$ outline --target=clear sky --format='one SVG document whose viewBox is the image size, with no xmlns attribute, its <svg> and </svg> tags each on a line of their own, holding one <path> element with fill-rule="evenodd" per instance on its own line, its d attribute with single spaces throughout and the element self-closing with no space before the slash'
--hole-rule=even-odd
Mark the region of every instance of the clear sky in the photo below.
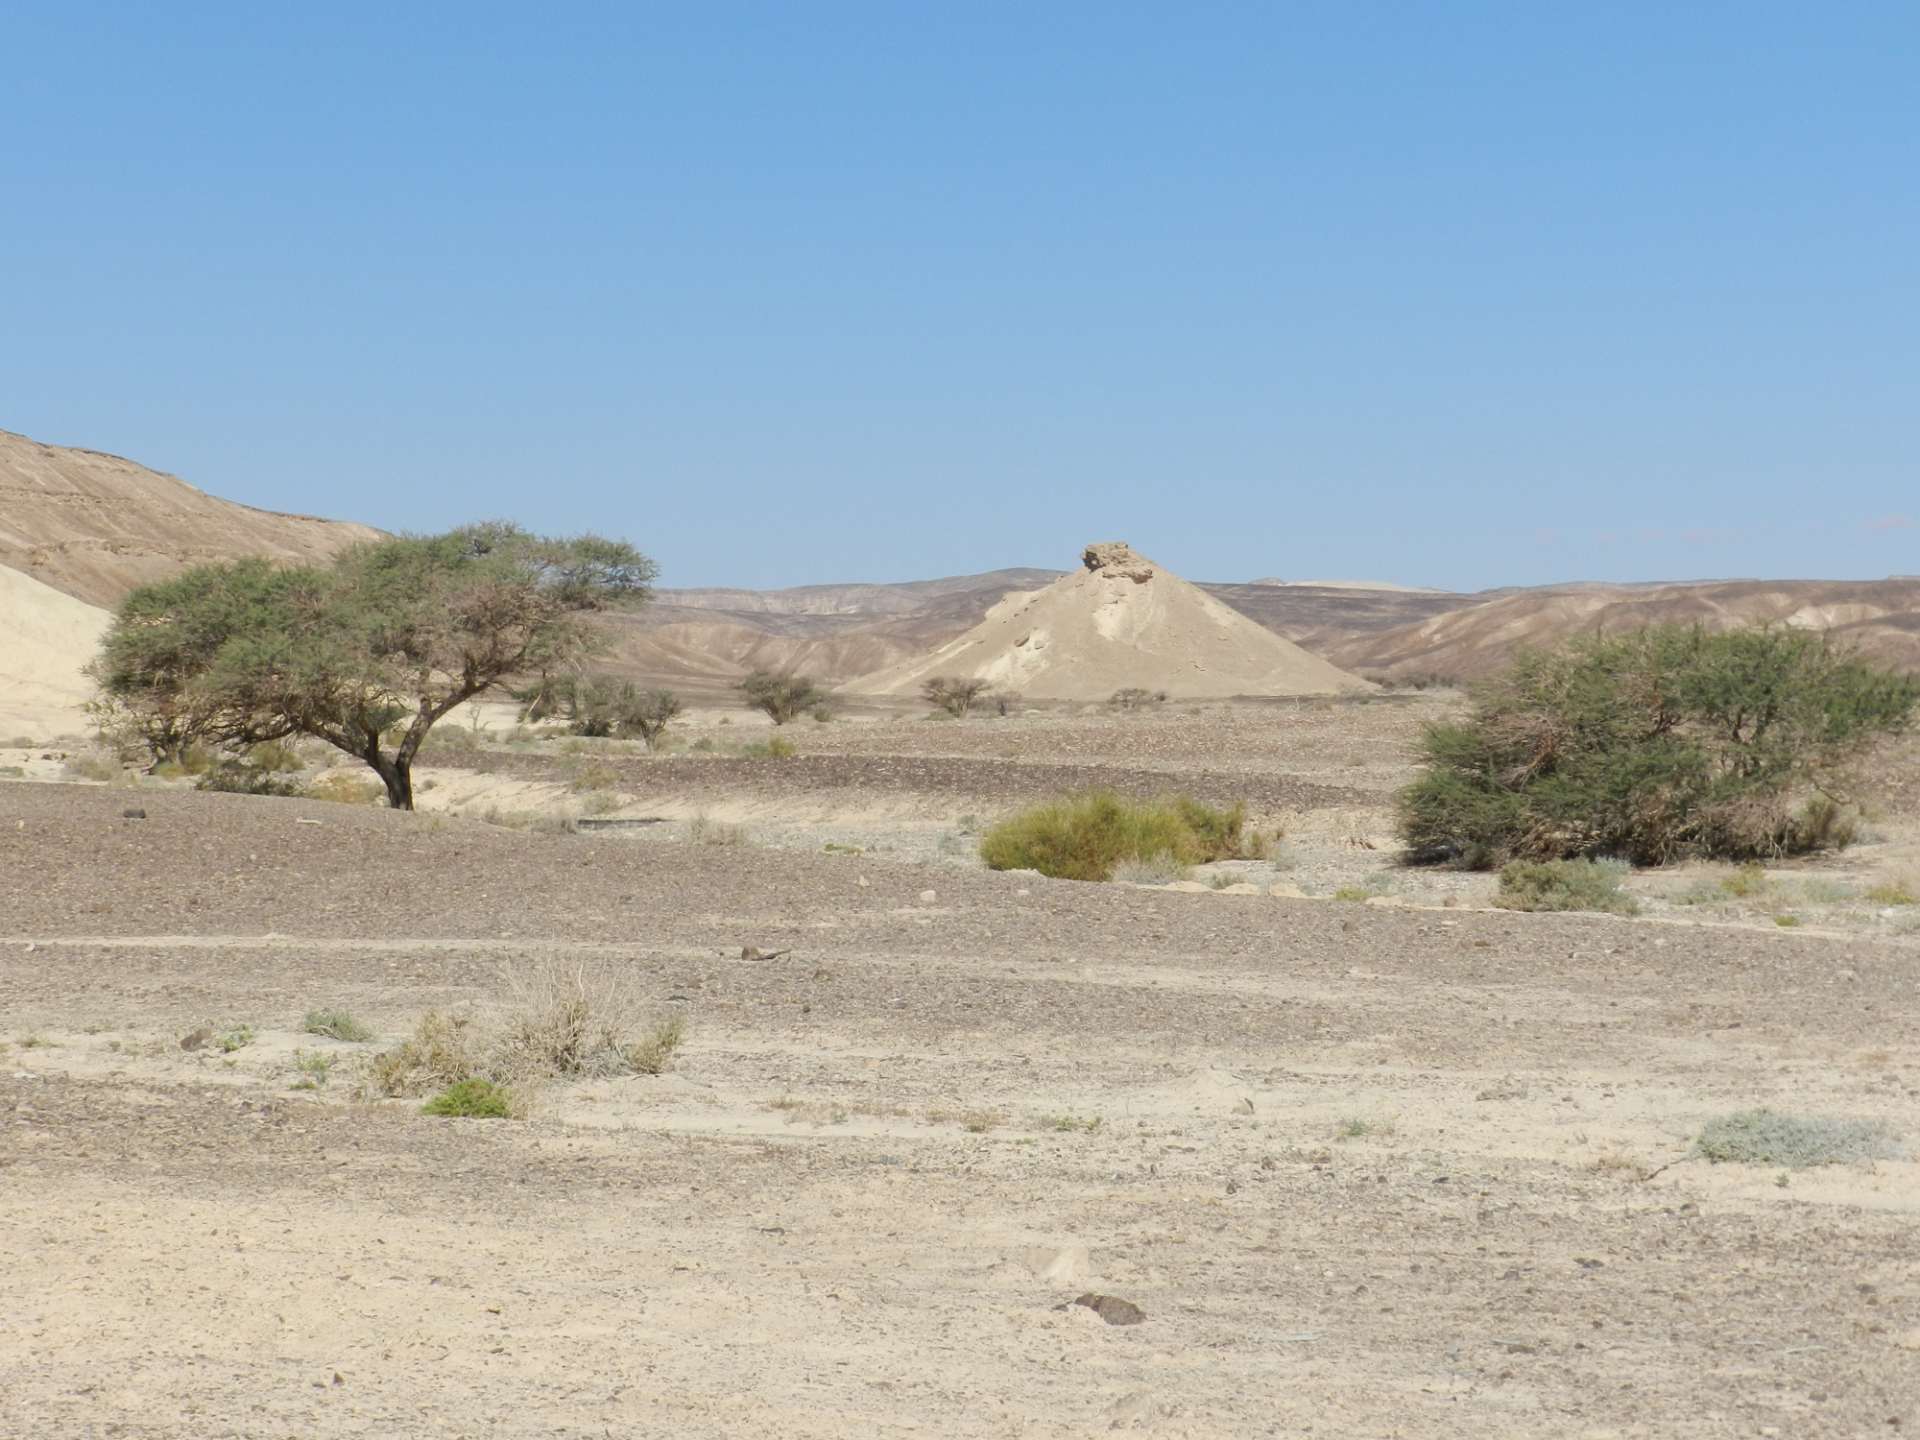
<svg viewBox="0 0 1920 1440">
<path fill-rule="evenodd" d="M 1910 3 L 1551 4 L 847 3 L 230 5 L 11 1 L 0 9 L 0 428 L 132 456 L 232 499 L 416 530 L 502 515 L 542 530 L 618 533 L 657 556 L 667 584 L 784 584 L 1070 564 L 1084 541 L 1122 537 L 1191 578 L 1362 577 L 1462 588 L 1566 579 L 1920 573 L 1920 8 Z"/>
</svg>

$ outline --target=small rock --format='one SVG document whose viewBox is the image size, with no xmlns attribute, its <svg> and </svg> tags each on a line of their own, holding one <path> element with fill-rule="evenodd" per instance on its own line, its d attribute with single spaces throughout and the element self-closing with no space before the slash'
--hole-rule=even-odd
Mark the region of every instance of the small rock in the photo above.
<svg viewBox="0 0 1920 1440">
<path fill-rule="evenodd" d="M 129 807 L 122 810 L 123 818 L 131 820 L 143 820 L 147 818 L 147 813 L 144 808 L 136 807 Z"/>
<path fill-rule="evenodd" d="M 1907 1351 L 1920 1352 L 1920 1328 L 1915 1328 L 1903 1332 L 1894 1338 L 1894 1343 L 1900 1348 Z"/>
<path fill-rule="evenodd" d="M 1124 1326 L 1139 1324 L 1147 1318 L 1145 1312 L 1133 1303 L 1117 1297 L 1089 1292 L 1076 1298 L 1072 1303 L 1092 1310 L 1109 1325 Z"/>
<path fill-rule="evenodd" d="M 200 1049 L 210 1042 L 214 1033 L 210 1026 L 203 1025 L 190 1032 L 179 1041 L 180 1049 L 190 1051 Z"/>
<path fill-rule="evenodd" d="M 922 905 L 933 905 L 937 900 L 937 892 L 931 888 L 919 893 L 918 903 Z"/>
<path fill-rule="evenodd" d="M 860 888 L 869 888 L 869 882 L 863 874 L 857 878 L 857 883 Z"/>
</svg>

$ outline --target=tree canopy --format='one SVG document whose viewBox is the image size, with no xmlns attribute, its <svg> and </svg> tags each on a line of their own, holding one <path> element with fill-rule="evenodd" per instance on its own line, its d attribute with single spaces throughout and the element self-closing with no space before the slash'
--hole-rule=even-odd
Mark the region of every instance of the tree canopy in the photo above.
<svg viewBox="0 0 1920 1440">
<path fill-rule="evenodd" d="M 351 548 L 329 566 L 278 566 L 258 558 L 205 565 L 135 591 L 120 607 L 92 670 L 106 707 L 158 747 L 195 741 L 239 746 L 298 735 L 314 736 L 362 760 L 380 776 L 393 807 L 412 809 L 411 766 L 431 727 L 449 711 L 510 676 L 572 665 L 599 646 L 590 612 L 644 602 L 658 569 L 628 543 L 591 535 L 553 540 L 495 521 L 432 536 L 389 538 Z"/>
</svg>

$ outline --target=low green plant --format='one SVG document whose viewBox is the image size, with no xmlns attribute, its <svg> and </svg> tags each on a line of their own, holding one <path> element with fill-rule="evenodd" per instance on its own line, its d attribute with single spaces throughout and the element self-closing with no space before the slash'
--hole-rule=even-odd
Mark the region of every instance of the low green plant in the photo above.
<svg viewBox="0 0 1920 1440">
<path fill-rule="evenodd" d="M 1773 916 L 1775 925 L 1781 928 L 1797 928 L 1801 923 L 1799 917 L 1789 913 L 1781 913 Z"/>
<path fill-rule="evenodd" d="M 604 761 L 592 760 L 579 765 L 573 772 L 570 781 L 570 789 L 577 793 L 612 790 L 619 782 L 620 776 L 618 771 Z"/>
<path fill-rule="evenodd" d="M 1057 1114 L 1040 1117 L 1041 1128 L 1059 1133 L 1083 1133 L 1090 1134 L 1099 1130 L 1103 1122 L 1101 1117 L 1097 1116 L 1083 1118 L 1068 1114 Z"/>
<path fill-rule="evenodd" d="M 1377 892 L 1365 885 L 1348 883 L 1336 888 L 1332 893 L 1332 900 L 1350 903 L 1363 903 L 1375 896 Z"/>
<path fill-rule="evenodd" d="M 1908 906 L 1920 904 L 1920 889 L 1914 881 L 1903 877 L 1875 883 L 1864 891 L 1864 898 L 1878 905 L 1887 906 Z"/>
<path fill-rule="evenodd" d="M 272 773 L 293 773 L 305 768 L 303 762 L 295 746 L 285 741 L 267 741 L 252 745 L 245 754 L 245 763 L 254 770 Z"/>
<path fill-rule="evenodd" d="M 1777 1112 L 1763 1107 L 1715 1118 L 1705 1125 L 1695 1143 L 1695 1152 L 1712 1163 L 1738 1163 L 1795 1168 L 1896 1157 L 1899 1150 L 1886 1126 L 1876 1121 L 1806 1117 Z"/>
<path fill-rule="evenodd" d="M 232 1053 L 252 1044 L 256 1037 L 252 1027 L 244 1023 L 236 1023 L 218 1032 L 213 1038 L 213 1046 L 224 1053 Z"/>
<path fill-rule="evenodd" d="M 992 826 L 980 840 L 980 855 L 989 867 L 996 870 L 1032 869 L 1050 877 L 1091 881 L 1110 881 L 1121 862 L 1166 860 L 1187 867 L 1223 859 L 1242 858 L 1246 840 L 1242 806 L 1218 811 L 1183 796 L 1141 801 L 1106 791 L 1093 791 L 1070 795 L 1029 808 Z"/>
<path fill-rule="evenodd" d="M 512 1093 L 487 1079 L 468 1078 L 453 1083 L 427 1101 L 422 1107 L 422 1113 L 429 1116 L 478 1119 L 513 1118 Z"/>
<path fill-rule="evenodd" d="M 201 776 L 195 788 L 204 792 L 244 794 L 287 798 L 303 794 L 302 787 L 296 778 L 257 768 L 249 764 L 228 760 L 214 767 Z"/>
<path fill-rule="evenodd" d="M 1495 907 L 1523 911 L 1590 911 L 1624 915 L 1637 915 L 1639 907 L 1635 899 L 1621 888 L 1630 867 L 1619 861 L 1581 859 L 1538 862 L 1514 861 L 1501 869 Z"/>
<path fill-rule="evenodd" d="M 344 1009 L 328 1007 L 309 1010 L 303 1019 L 303 1030 L 307 1033 L 357 1043 L 369 1041 L 374 1038 L 374 1032 Z"/>
<path fill-rule="evenodd" d="M 784 759 L 791 758 L 799 752 L 794 743 L 781 736 L 773 736 L 764 741 L 749 743 L 741 746 L 738 753 L 745 758 L 761 758 Z"/>
<path fill-rule="evenodd" d="M 292 1088 L 304 1090 L 323 1089 L 328 1083 L 337 1058 L 335 1054 L 297 1049 L 292 1058 L 298 1077 Z"/>
<path fill-rule="evenodd" d="M 1742 899 L 1756 898 L 1765 894 L 1769 888 L 1769 879 L 1763 867 L 1755 862 L 1749 862 L 1722 877 L 1719 882 L 1721 889 L 1729 896 Z"/>
</svg>

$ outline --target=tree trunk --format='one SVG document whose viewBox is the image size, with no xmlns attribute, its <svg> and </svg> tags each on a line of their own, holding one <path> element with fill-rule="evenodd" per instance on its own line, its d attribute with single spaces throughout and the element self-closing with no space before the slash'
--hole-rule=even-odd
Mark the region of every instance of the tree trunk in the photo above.
<svg viewBox="0 0 1920 1440">
<path fill-rule="evenodd" d="M 389 806 L 394 809 L 412 811 L 414 807 L 410 762 L 399 760 L 386 767 L 381 774 L 387 789 Z"/>
</svg>

